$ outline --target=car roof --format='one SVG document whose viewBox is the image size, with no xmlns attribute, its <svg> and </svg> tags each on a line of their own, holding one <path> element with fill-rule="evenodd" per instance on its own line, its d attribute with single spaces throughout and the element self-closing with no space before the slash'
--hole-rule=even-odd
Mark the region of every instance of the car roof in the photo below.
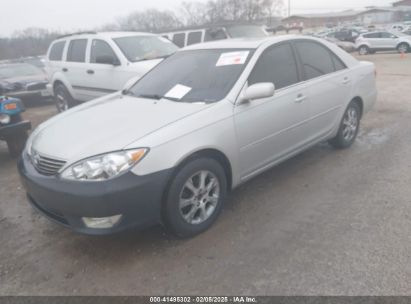
<svg viewBox="0 0 411 304">
<path fill-rule="evenodd" d="M 187 50 L 192 50 L 215 49 L 256 49 L 265 44 L 272 44 L 287 41 L 299 39 L 306 39 L 316 41 L 323 41 L 320 39 L 308 36 L 300 35 L 282 35 L 280 36 L 272 36 L 257 38 L 244 38 L 228 39 L 209 42 L 204 43 L 200 44 L 195 44 L 181 49 L 182 51 Z"/>
<path fill-rule="evenodd" d="M 76 33 L 63 36 L 55 40 L 61 40 L 70 39 L 83 38 L 96 37 L 108 39 L 120 38 L 121 37 L 143 36 L 157 36 L 157 35 L 149 33 L 144 32 L 124 31 L 119 31 L 115 32 L 94 32 Z"/>
</svg>

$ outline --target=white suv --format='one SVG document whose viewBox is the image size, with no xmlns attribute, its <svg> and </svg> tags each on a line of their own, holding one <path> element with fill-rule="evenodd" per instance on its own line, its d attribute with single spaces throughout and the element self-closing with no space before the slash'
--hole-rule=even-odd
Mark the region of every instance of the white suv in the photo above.
<svg viewBox="0 0 411 304">
<path fill-rule="evenodd" d="M 405 53 L 411 50 L 411 37 L 401 33 L 397 32 L 390 32 L 383 31 L 377 32 L 366 33 L 359 36 L 356 41 L 356 46 L 360 55 L 364 55 L 378 51 L 385 51 L 396 50 L 401 53 Z"/>
<path fill-rule="evenodd" d="M 89 32 L 61 37 L 52 43 L 48 51 L 46 67 L 50 83 L 47 88 L 54 97 L 59 112 L 64 111 L 82 102 L 88 101 L 116 91 L 120 91 L 128 82 L 136 81 L 160 62 L 164 58 L 174 53 L 178 48 L 171 41 L 153 34 L 132 32 L 113 32 L 101 33 Z"/>
</svg>

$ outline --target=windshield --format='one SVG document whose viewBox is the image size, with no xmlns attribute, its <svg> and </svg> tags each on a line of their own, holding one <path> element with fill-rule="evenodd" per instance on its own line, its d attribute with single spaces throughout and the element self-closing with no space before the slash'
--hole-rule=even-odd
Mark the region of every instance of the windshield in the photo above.
<svg viewBox="0 0 411 304">
<path fill-rule="evenodd" d="M 187 102 L 214 102 L 222 100 L 230 91 L 247 64 L 253 52 L 252 50 L 237 49 L 233 50 L 227 49 L 214 49 L 212 50 L 201 50 L 185 51 L 179 52 L 165 60 L 148 73 L 129 90 L 128 94 L 138 97 L 154 99 L 160 99 L 165 98 L 176 101 Z"/>
<path fill-rule="evenodd" d="M 33 76 L 37 75 L 42 74 L 42 71 L 35 67 L 31 65 L 27 64 L 15 64 L 17 65 L 12 65 L 0 66 L 0 79 L 12 78 L 21 77 Z"/>
<path fill-rule="evenodd" d="M 131 36 L 129 37 L 115 38 L 114 41 L 118 46 L 129 61 L 134 62 L 145 60 L 148 60 L 166 57 L 174 53 L 178 50 L 178 47 L 166 38 L 154 36 Z"/>
<path fill-rule="evenodd" d="M 242 26 L 231 26 L 227 27 L 227 31 L 229 34 L 231 38 L 254 37 L 265 37 L 269 35 L 263 30 L 264 29 L 260 26 L 256 26 L 244 25 Z"/>
</svg>

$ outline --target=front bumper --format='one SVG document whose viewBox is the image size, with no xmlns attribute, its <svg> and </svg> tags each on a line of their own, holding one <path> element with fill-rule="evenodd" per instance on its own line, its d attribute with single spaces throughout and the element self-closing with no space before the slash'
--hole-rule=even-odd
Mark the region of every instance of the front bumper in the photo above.
<svg viewBox="0 0 411 304">
<path fill-rule="evenodd" d="M 28 121 L 21 121 L 23 122 L 16 123 L 12 123 L 8 125 L 0 126 L 0 138 L 3 139 L 9 138 L 14 136 L 15 134 L 19 134 L 23 132 L 26 132 L 31 129 L 31 123 Z"/>
<path fill-rule="evenodd" d="M 44 89 L 40 90 L 29 90 L 25 91 L 9 92 L 8 91 L 7 96 L 15 98 L 25 99 L 24 100 L 36 98 L 45 99 L 52 97 L 52 96 L 48 90 L 47 89 Z"/>
<path fill-rule="evenodd" d="M 112 180 L 100 182 L 82 182 L 61 180 L 60 178 L 44 176 L 37 172 L 25 152 L 18 162 L 18 167 L 22 182 L 27 192 L 27 195 L 32 206 L 49 219 L 72 230 L 83 234 L 94 235 L 103 235 L 116 233 L 132 228 L 144 228 L 161 222 L 161 201 L 172 170 L 167 170 L 145 176 L 137 176 L 130 172 Z M 114 227 L 102 229 L 90 228 L 85 225 L 82 219 L 84 217 L 99 218 L 108 217 L 122 215 L 121 220 Z"/>
</svg>

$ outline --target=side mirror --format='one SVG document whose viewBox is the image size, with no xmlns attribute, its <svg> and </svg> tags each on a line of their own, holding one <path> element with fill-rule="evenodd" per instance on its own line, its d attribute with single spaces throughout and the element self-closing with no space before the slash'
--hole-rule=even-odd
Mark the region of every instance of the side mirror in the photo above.
<svg viewBox="0 0 411 304">
<path fill-rule="evenodd" d="M 101 64 L 107 64 L 115 66 L 119 66 L 120 64 L 120 63 L 117 58 L 114 57 L 110 55 L 101 55 L 96 57 L 96 63 Z"/>
<path fill-rule="evenodd" d="M 275 85 L 272 83 L 267 83 L 259 83 L 249 86 L 245 91 L 242 97 L 242 99 L 241 103 L 247 101 L 251 101 L 260 99 L 267 98 L 274 96 L 275 90 Z"/>
</svg>

